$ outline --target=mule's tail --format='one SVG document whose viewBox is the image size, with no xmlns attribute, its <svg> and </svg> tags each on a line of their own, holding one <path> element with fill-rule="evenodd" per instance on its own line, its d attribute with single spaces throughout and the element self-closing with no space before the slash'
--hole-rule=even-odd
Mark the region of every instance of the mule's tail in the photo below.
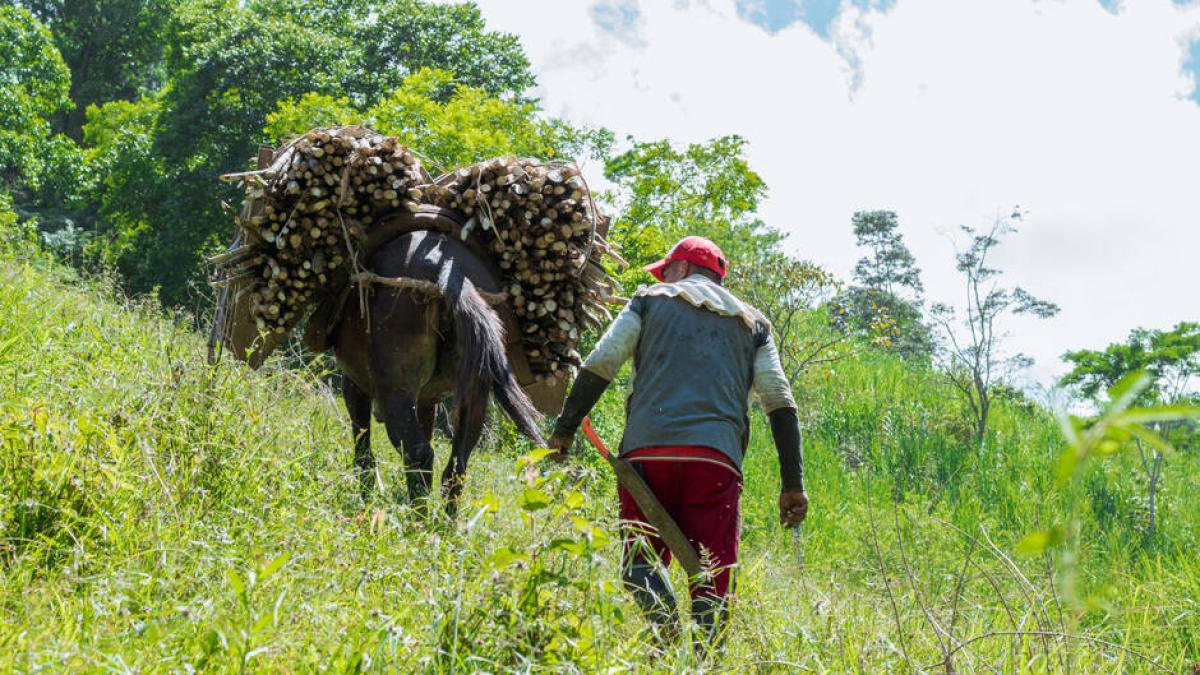
<svg viewBox="0 0 1200 675">
<path fill-rule="evenodd" d="M 486 401 L 486 391 L 490 388 L 499 403 L 522 433 L 541 446 L 546 445 L 537 424 L 541 416 L 514 376 L 505 351 L 504 330 L 500 317 L 486 302 L 469 279 L 459 277 L 461 284 L 440 282 L 449 309 L 453 317 L 461 354 L 461 360 L 457 378 L 457 391 L 465 395 L 469 392 L 477 393 Z"/>
</svg>

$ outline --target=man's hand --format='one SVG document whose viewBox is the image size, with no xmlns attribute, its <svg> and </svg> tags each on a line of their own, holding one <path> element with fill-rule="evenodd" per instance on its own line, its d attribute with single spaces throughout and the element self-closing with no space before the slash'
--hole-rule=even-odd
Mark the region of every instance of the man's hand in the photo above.
<svg viewBox="0 0 1200 675">
<path fill-rule="evenodd" d="M 547 444 L 548 448 L 557 452 L 548 456 L 552 460 L 561 463 L 566 461 L 568 457 L 568 451 L 574 442 L 574 436 L 565 436 L 553 434 Z"/>
<path fill-rule="evenodd" d="M 779 500 L 780 514 L 780 523 L 787 528 L 792 528 L 796 527 L 805 520 L 808 510 L 808 499 L 806 493 L 802 490 L 786 490 L 781 493 Z"/>
</svg>

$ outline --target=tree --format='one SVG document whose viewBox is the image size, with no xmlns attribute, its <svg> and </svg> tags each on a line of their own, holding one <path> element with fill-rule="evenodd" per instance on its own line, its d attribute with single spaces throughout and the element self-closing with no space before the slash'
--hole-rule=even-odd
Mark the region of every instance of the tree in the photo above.
<svg viewBox="0 0 1200 675">
<path fill-rule="evenodd" d="M 519 98 L 536 83 L 530 65 L 516 36 L 487 30 L 483 17 L 474 3 L 448 4 L 421 2 L 414 0 L 392 0 L 383 3 L 369 2 L 366 6 L 372 19 L 362 23 L 354 39 L 373 48 L 363 51 L 361 70 L 367 79 L 363 83 L 363 91 L 384 93 L 395 90 L 406 77 L 424 68 L 435 68 L 455 73 L 455 83 L 484 92 L 490 97 L 500 99 Z"/>
<path fill-rule="evenodd" d="M 882 290 L 854 284 L 838 294 L 829 304 L 831 325 L 842 331 L 866 331 L 875 334 L 874 344 L 909 360 L 928 361 L 934 350 L 934 341 L 931 329 L 926 323 L 920 306 Z"/>
<path fill-rule="evenodd" d="M 933 350 L 933 338 L 929 327 L 925 324 L 921 304 L 924 289 L 915 259 L 903 242 L 895 211 L 860 211 L 853 214 L 851 222 L 857 245 L 869 249 L 869 255 L 859 259 L 854 268 L 854 284 L 841 293 L 830 305 L 832 323 L 843 330 L 866 330 L 875 326 L 880 345 L 906 358 L 928 359 Z"/>
<path fill-rule="evenodd" d="M 166 28 L 172 5 L 164 0 L 17 0 L 48 26 L 71 74 L 70 98 L 75 106 L 59 110 L 52 120 L 56 131 L 78 141 L 82 140 L 82 129 L 88 106 L 99 105 L 109 101 L 135 99 L 143 88 L 156 88 L 167 43 Z"/>
<path fill-rule="evenodd" d="M 34 222 L 24 221 L 12 210 L 12 198 L 7 194 L 0 192 L 0 254 L 6 258 L 29 251 L 36 245 L 37 235 Z"/>
<path fill-rule="evenodd" d="M 727 136 L 678 149 L 666 140 L 633 143 L 633 148 L 607 160 L 604 175 L 618 187 L 609 200 L 617 205 L 621 217 L 613 224 L 610 238 L 622 245 L 622 253 L 631 263 L 631 277 L 624 280 L 629 284 L 644 282 L 649 277 L 640 271 L 641 265 L 659 259 L 675 241 L 687 235 L 701 235 L 717 241 L 733 265 L 753 266 L 778 251 L 783 235 L 768 227 L 754 215 L 766 191 L 766 185 L 743 157 L 746 141 L 738 136 Z"/>
<path fill-rule="evenodd" d="M 838 283 L 830 273 L 813 263 L 792 258 L 781 253 L 774 253 L 769 264 L 731 265 L 729 284 L 744 298 L 761 311 L 771 324 L 782 366 L 790 381 L 795 384 L 807 368 L 822 363 L 827 363 L 847 358 L 858 352 L 851 332 L 831 329 L 816 308 L 837 291 Z"/>
<path fill-rule="evenodd" d="M 869 249 L 870 255 L 862 258 L 855 264 L 854 277 L 858 284 L 864 287 L 881 291 L 898 298 L 906 291 L 911 294 L 910 301 L 919 302 L 924 290 L 920 277 L 920 271 L 913 256 L 903 242 L 896 214 L 892 211 L 860 211 L 853 214 L 851 222 L 857 245 Z"/>
<path fill-rule="evenodd" d="M 356 111 L 377 104 L 402 85 L 404 78 L 426 66 L 444 68 L 493 97 L 515 98 L 532 79 L 518 44 L 509 36 L 485 30 L 477 8 L 472 5 L 439 5 L 411 0 L 248 0 L 190 0 L 172 10 L 165 29 L 169 46 L 163 59 L 164 84 L 160 90 L 148 93 L 133 112 L 125 103 L 109 103 L 89 112 L 88 126 L 115 129 L 109 118 L 137 124 L 119 132 L 129 138 L 94 146 L 93 158 L 100 166 L 115 167 L 124 159 L 146 170 L 107 176 L 95 198 L 108 221 L 100 230 L 115 248 L 106 255 L 122 271 L 131 290 L 144 291 L 158 286 L 164 302 L 198 304 L 208 293 L 188 293 L 202 278 L 200 256 L 225 244 L 231 223 L 220 207 L 221 201 L 239 202 L 237 187 L 218 183 L 219 174 L 246 169 L 257 145 L 268 141 L 267 118 L 284 101 L 295 101 L 309 94 L 344 100 Z M 396 42 L 409 34 L 422 36 L 403 49 Z M 437 95 L 453 97 L 454 87 L 449 86 Z"/>
<path fill-rule="evenodd" d="M 768 187 L 744 158 L 745 140 L 738 136 L 726 136 L 678 148 L 668 141 L 634 142 L 630 149 L 606 161 L 605 176 L 617 186 L 616 194 L 608 196 L 621 215 L 611 228 L 610 239 L 618 244 L 631 267 L 617 276 L 628 290 L 651 280 L 641 267 L 662 257 L 677 240 L 688 235 L 704 235 L 719 244 L 731 264 L 726 283 L 730 289 L 760 309 L 771 323 L 784 368 L 794 382 L 808 366 L 845 358 L 857 352 L 856 335 L 830 330 L 825 313 L 816 308 L 836 291 L 837 283 L 828 272 L 811 263 L 787 255 L 782 248 L 784 235 L 757 218 L 756 211 Z"/>
<path fill-rule="evenodd" d="M 1185 402 L 1194 397 L 1193 378 L 1200 374 L 1200 323 L 1182 322 L 1169 331 L 1138 328 L 1133 330 L 1125 342 L 1111 344 L 1102 351 L 1081 350 L 1064 353 L 1063 360 L 1074 365 L 1073 369 L 1061 379 L 1060 384 L 1073 389 L 1092 402 L 1103 406 L 1102 395 L 1117 383 L 1136 372 L 1143 371 L 1151 377 L 1150 381 L 1133 403 L 1140 406 L 1171 405 Z M 1157 511 L 1157 496 L 1164 458 L 1162 447 L 1156 446 L 1149 452 L 1142 438 L 1134 436 L 1133 441 L 1137 449 L 1147 487 L 1149 519 L 1146 536 L 1151 539 L 1156 531 Z M 1171 441 L 1195 444 L 1197 436 L 1193 421 L 1183 421 L 1170 424 L 1154 422 L 1152 428 Z"/>
<path fill-rule="evenodd" d="M 24 8 L 0 5 L 0 191 L 18 195 L 21 202 L 36 201 L 39 192 L 73 190 L 77 166 L 82 163 L 79 149 L 67 138 L 52 131 L 48 118 L 72 105 L 69 97 L 70 75 L 47 29 Z"/>
<path fill-rule="evenodd" d="M 348 98 L 309 93 L 296 100 L 281 101 L 276 111 L 267 117 L 267 131 L 273 143 L 281 142 L 317 126 L 363 124 L 385 134 L 394 136 L 422 153 L 431 172 L 447 171 L 454 167 L 506 154 L 549 158 L 582 154 L 595 155 L 603 152 L 611 133 L 604 131 L 578 131 L 559 121 L 541 117 L 536 106 L 528 102 L 496 98 L 483 90 L 459 83 L 449 71 L 425 68 L 407 77 L 401 86 L 368 109 L 361 111 L 353 107 Z M 448 97 L 443 94 L 448 89 L 452 92 Z"/>
<path fill-rule="evenodd" d="M 82 233 L 71 225 L 70 214 L 89 183 L 81 150 L 72 139 L 54 131 L 50 120 L 73 106 L 69 98 L 70 74 L 47 29 L 24 8 L 0 5 L 0 193 L 12 197 L 7 201 L 32 232 L 36 228 L 58 230 L 54 243 L 72 241 Z"/>
<path fill-rule="evenodd" d="M 1014 371 L 1031 365 L 1032 360 L 1021 353 L 1006 357 L 1002 345 L 1005 336 L 1001 323 L 1006 315 L 1030 315 L 1043 319 L 1053 317 L 1060 310 L 1054 303 L 1038 299 L 1020 287 L 1009 288 L 1001 287 L 997 279 L 1002 272 L 989 266 L 989 256 L 1005 236 L 1016 231 L 1012 221 L 1022 220 L 1023 213 L 1015 208 L 1010 216 L 997 218 L 985 232 L 968 226 L 961 226 L 961 230 L 971 239 L 968 248 L 956 252 L 956 269 L 963 276 L 967 300 L 965 317 L 959 323 L 954 308 L 938 302 L 931 309 L 931 315 L 948 342 L 946 372 L 950 382 L 961 395 L 971 414 L 978 447 L 985 441 L 993 387 Z"/>
<path fill-rule="evenodd" d="M 158 96 L 147 96 L 135 102 L 115 101 L 101 107 L 91 106 L 83 129 L 89 168 L 100 178 L 93 195 L 91 207 L 104 225 L 96 231 L 106 237 L 94 237 L 87 253 L 119 271 L 132 287 L 146 289 L 160 276 L 159 268 L 171 251 L 161 251 L 156 255 L 145 255 L 139 250 L 147 234 L 155 228 L 152 219 L 169 215 L 161 206 L 168 183 L 162 159 L 154 148 L 154 125 L 161 112 Z M 187 265 L 190 256 L 176 259 L 176 264 Z"/>
<path fill-rule="evenodd" d="M 1074 365 L 1073 370 L 1062 378 L 1061 385 L 1075 388 L 1085 398 L 1095 401 L 1108 389 L 1129 374 L 1142 369 L 1151 375 L 1152 383 L 1140 396 L 1138 404 L 1168 404 L 1182 399 L 1191 391 L 1193 378 L 1200 375 L 1200 323 L 1181 322 L 1168 331 L 1139 328 L 1132 330 L 1125 342 L 1111 344 L 1102 351 L 1081 350 L 1064 353 L 1063 360 Z"/>
</svg>

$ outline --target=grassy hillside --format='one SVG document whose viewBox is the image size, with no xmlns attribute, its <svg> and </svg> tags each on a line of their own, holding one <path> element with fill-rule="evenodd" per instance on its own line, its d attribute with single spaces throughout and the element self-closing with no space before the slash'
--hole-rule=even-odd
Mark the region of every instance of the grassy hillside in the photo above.
<svg viewBox="0 0 1200 675">
<path fill-rule="evenodd" d="M 466 507 L 455 522 L 420 522 L 408 508 L 387 497 L 363 509 L 351 471 L 344 412 L 319 367 L 301 372 L 270 365 L 257 373 L 228 362 L 208 367 L 201 338 L 151 304 L 124 301 L 100 282 L 80 280 L 42 260 L 0 260 L 0 670 L 228 671 L 381 670 L 402 672 L 680 670 L 698 667 L 688 648 L 651 656 L 642 620 L 618 587 L 612 479 L 586 454 L 570 473 L 525 458 L 532 450 L 501 425 L 477 452 L 469 472 Z M 1168 671 L 1188 671 L 1200 657 L 1200 494 L 1200 458 L 1178 454 L 1167 459 L 1159 536 L 1149 544 L 1141 538 L 1141 486 L 1131 456 L 1096 464 L 1061 492 L 1052 486 L 1060 442 L 1052 420 L 1038 409 L 1001 405 L 986 447 L 973 451 L 953 400 L 934 376 L 878 355 L 812 372 L 797 392 L 806 426 L 806 473 L 814 509 L 797 542 L 774 523 L 778 470 L 762 419 L 757 419 L 746 471 L 743 559 L 735 619 L 726 653 L 708 667 L 724 671 L 880 672 L 933 667 L 951 650 L 956 671 L 1156 672 L 1160 669 L 1116 647 L 1049 636 L 980 635 L 1018 631 L 1068 632 L 1118 644 L 1159 660 Z M 1078 531 L 1071 544 L 1045 557 L 1012 557 L 1018 539 L 1053 522 Z M 613 388 L 596 414 L 603 434 L 616 441 L 622 392 Z M 399 483 L 397 454 L 375 433 L 383 480 L 393 491 Z"/>
</svg>

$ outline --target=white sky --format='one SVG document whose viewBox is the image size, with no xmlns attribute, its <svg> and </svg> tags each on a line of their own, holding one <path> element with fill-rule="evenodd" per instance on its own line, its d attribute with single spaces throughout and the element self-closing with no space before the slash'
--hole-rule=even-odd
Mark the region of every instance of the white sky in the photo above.
<svg viewBox="0 0 1200 675">
<path fill-rule="evenodd" d="M 1045 383 L 1064 370 L 1058 357 L 1069 348 L 1100 348 L 1138 326 L 1162 328 L 1200 317 L 1196 259 L 1200 250 L 1200 108 L 1192 96 L 1195 82 L 1183 66 L 1192 39 L 1200 37 L 1200 1 L 1179 5 L 1169 0 L 1126 0 L 1115 14 L 1095 0 L 899 0 L 886 12 L 860 10 L 846 2 L 826 41 L 801 21 L 773 34 L 738 17 L 733 0 L 483 0 L 479 3 L 490 28 L 518 34 L 540 80 L 536 94 L 549 114 L 646 140 L 668 138 L 682 144 L 737 133 L 749 140 L 749 160 L 771 189 L 760 216 L 789 234 L 788 249 L 847 278 L 861 251 L 855 247 L 848 220 L 855 210 L 884 208 L 897 211 L 905 238 L 923 270 L 928 300 L 957 303 L 963 292 L 953 269 L 953 248 L 946 236 L 962 224 L 984 226 L 1016 204 L 1030 211 L 1023 225 L 997 252 L 1006 281 L 1061 304 L 1062 314 L 1048 321 L 1013 320 L 1011 346 L 1038 359 L 1032 378 Z M 599 4 L 617 9 L 599 15 L 630 18 L 626 28 L 608 32 L 594 21 Z"/>
</svg>

